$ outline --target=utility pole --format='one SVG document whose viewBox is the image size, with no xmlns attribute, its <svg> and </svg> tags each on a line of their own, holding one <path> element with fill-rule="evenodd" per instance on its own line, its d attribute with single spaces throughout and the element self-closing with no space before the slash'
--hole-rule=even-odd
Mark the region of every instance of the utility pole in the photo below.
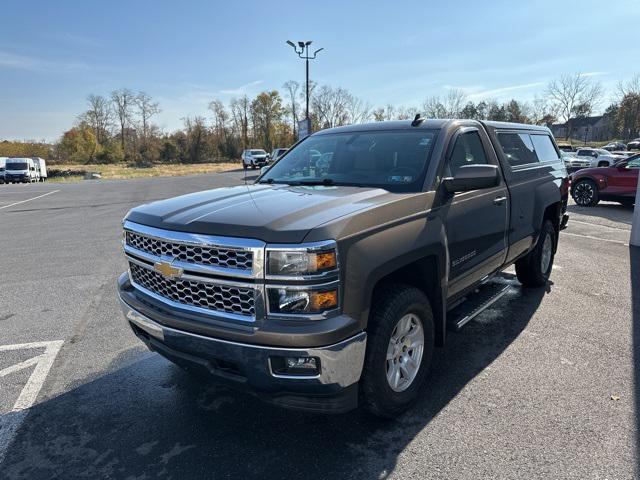
<svg viewBox="0 0 640 480">
<path fill-rule="evenodd" d="M 287 43 L 293 48 L 295 52 L 301 59 L 305 60 L 306 84 L 306 95 L 305 122 L 304 132 L 302 134 L 300 127 L 298 130 L 298 134 L 300 138 L 309 134 L 311 129 L 310 123 L 309 110 L 310 89 L 309 78 L 309 61 L 315 59 L 317 55 L 323 48 L 314 51 L 311 57 L 309 54 L 309 47 L 312 43 L 312 41 L 301 41 L 297 42 L 297 46 L 293 42 L 288 40 Z"/>
</svg>

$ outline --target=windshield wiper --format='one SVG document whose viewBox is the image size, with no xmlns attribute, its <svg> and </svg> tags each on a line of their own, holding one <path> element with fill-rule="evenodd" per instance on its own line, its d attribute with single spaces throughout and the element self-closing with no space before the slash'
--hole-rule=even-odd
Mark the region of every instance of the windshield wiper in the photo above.
<svg viewBox="0 0 640 480">
<path fill-rule="evenodd" d="M 323 185 L 327 186 L 334 185 L 334 180 L 330 178 L 325 178 L 321 180 L 305 180 L 293 182 L 289 183 L 292 185 L 301 185 L 308 186 Z"/>
</svg>

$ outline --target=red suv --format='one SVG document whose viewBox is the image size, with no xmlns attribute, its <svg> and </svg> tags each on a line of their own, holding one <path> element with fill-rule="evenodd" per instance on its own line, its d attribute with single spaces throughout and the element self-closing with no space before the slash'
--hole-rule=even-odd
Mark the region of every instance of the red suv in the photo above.
<svg viewBox="0 0 640 480">
<path fill-rule="evenodd" d="M 640 168 L 640 153 L 619 161 L 614 166 L 582 169 L 571 175 L 571 194 L 575 202 L 581 206 L 594 206 L 601 200 L 615 201 L 629 207 L 634 204 L 638 180 L 638 172 Z"/>
</svg>

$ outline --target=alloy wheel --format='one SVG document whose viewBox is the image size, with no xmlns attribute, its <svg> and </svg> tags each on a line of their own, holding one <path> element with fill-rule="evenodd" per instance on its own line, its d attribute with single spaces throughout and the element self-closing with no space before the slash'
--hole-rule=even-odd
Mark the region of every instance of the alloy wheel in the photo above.
<svg viewBox="0 0 640 480">
<path fill-rule="evenodd" d="M 421 320 L 416 314 L 410 313 L 401 318 L 396 325 L 392 333 L 387 350 L 386 361 L 386 375 L 389 386 L 396 392 L 402 392 L 411 386 L 417 375 L 421 364 L 424 347 L 424 332 Z"/>
<path fill-rule="evenodd" d="M 574 191 L 574 198 L 576 202 L 580 205 L 586 205 L 590 204 L 594 196 L 594 190 L 593 186 L 589 183 L 584 181 L 577 184 Z"/>
</svg>

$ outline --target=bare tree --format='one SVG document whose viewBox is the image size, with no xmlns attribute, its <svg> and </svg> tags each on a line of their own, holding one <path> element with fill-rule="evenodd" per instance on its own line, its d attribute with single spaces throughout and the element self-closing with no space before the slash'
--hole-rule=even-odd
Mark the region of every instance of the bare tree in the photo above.
<svg viewBox="0 0 640 480">
<path fill-rule="evenodd" d="M 327 85 L 324 85 L 314 90 L 314 94 L 311 100 L 313 110 L 317 116 L 321 128 L 328 128 L 345 125 L 348 121 L 347 105 L 349 100 L 350 95 L 348 91 L 342 88 L 333 88 Z"/>
<path fill-rule="evenodd" d="M 295 81 L 289 80 L 283 86 L 286 92 L 289 101 L 288 110 L 291 115 L 293 128 L 293 132 L 294 138 L 297 138 L 298 107 L 297 98 L 299 94 L 300 87 L 299 83 Z"/>
<path fill-rule="evenodd" d="M 558 113 L 563 120 L 569 124 L 566 130 L 566 138 L 569 138 L 571 131 L 571 119 L 578 115 L 584 116 L 589 115 L 594 108 L 599 104 L 603 92 L 600 83 L 592 81 L 591 77 L 578 73 L 571 75 L 563 75 L 557 79 L 551 81 L 547 87 L 547 94 L 551 101 L 557 109 Z"/>
<path fill-rule="evenodd" d="M 136 96 L 134 100 L 141 123 L 143 144 L 146 145 L 150 130 L 150 119 L 161 112 L 158 102 L 154 102 L 151 96 L 146 93 L 141 91 Z"/>
<path fill-rule="evenodd" d="M 349 93 L 346 99 L 345 108 L 347 116 L 347 123 L 354 124 L 363 123 L 369 119 L 371 115 L 371 105 Z"/>
<path fill-rule="evenodd" d="M 120 128 L 121 145 L 123 152 L 126 152 L 126 136 L 127 128 L 131 122 L 132 116 L 132 108 L 135 103 L 136 97 L 134 93 L 128 89 L 125 88 L 113 91 L 111 94 L 111 99 L 113 106 Z"/>
<path fill-rule="evenodd" d="M 225 140 L 226 136 L 226 129 L 229 119 L 229 115 L 223 103 L 219 99 L 215 99 L 209 103 L 209 109 L 213 114 L 213 126 L 215 134 L 223 141 Z"/>
<path fill-rule="evenodd" d="M 111 127 L 113 119 L 113 111 L 110 103 L 108 99 L 100 95 L 91 94 L 87 98 L 88 110 L 80 116 L 80 120 L 88 123 L 93 130 L 97 143 L 101 145 L 105 144 L 109 134 L 109 128 Z"/>
<path fill-rule="evenodd" d="M 242 149 L 248 148 L 249 144 L 248 135 L 249 137 L 249 119 L 251 111 L 251 102 L 248 97 L 245 95 L 237 99 L 232 99 L 230 103 L 231 114 L 235 128 L 238 132 L 240 136 Z"/>
<path fill-rule="evenodd" d="M 631 79 L 626 82 L 622 81 L 618 82 L 617 92 L 620 98 L 621 99 L 630 94 L 640 95 L 640 74 L 635 74 Z"/>
<path fill-rule="evenodd" d="M 413 107 L 398 107 L 397 112 L 396 119 L 401 120 L 414 119 L 417 113 L 418 114 L 419 113 L 417 108 Z"/>
<path fill-rule="evenodd" d="M 442 118 L 447 118 L 447 111 L 445 107 L 438 96 L 433 96 L 426 99 L 423 104 L 422 107 L 426 117 L 429 118 L 433 118 L 437 119 Z"/>
</svg>

